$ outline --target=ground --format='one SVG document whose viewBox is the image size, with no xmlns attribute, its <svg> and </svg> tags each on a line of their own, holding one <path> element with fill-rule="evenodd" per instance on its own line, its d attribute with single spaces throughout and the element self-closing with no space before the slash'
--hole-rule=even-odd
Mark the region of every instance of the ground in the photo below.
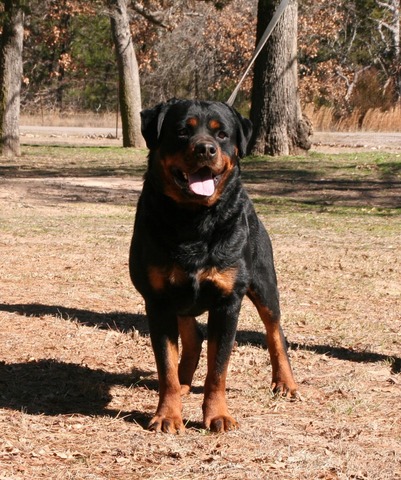
<svg viewBox="0 0 401 480">
<path fill-rule="evenodd" d="M 240 423 L 239 430 L 221 435 L 209 434 L 201 425 L 202 388 L 207 367 L 204 348 L 192 393 L 183 399 L 186 433 L 178 436 L 149 433 L 145 428 L 157 404 L 157 378 L 142 299 L 131 286 L 128 276 L 127 255 L 146 152 L 107 147 L 108 138 L 98 139 L 102 147 L 94 148 L 98 137 L 87 139 L 90 148 L 74 148 L 70 139 L 65 147 L 43 146 L 59 142 L 60 138 L 25 137 L 24 156 L 17 160 L 0 159 L 0 480 L 43 479 L 105 480 L 140 479 L 401 479 L 401 255 L 401 152 L 397 145 L 348 145 L 322 141 L 313 149 L 326 151 L 292 159 L 248 159 L 243 166 L 243 179 L 272 238 L 280 289 L 284 328 L 301 399 L 293 402 L 274 397 L 269 389 L 271 371 L 263 340 L 263 328 L 251 304 L 245 300 L 228 377 L 228 407 Z"/>
</svg>

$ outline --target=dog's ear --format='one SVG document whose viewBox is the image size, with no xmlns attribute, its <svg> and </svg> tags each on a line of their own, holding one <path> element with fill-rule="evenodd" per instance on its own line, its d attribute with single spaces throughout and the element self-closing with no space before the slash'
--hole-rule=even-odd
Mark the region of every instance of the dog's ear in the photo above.
<svg viewBox="0 0 401 480">
<path fill-rule="evenodd" d="M 242 158 L 247 154 L 247 147 L 252 135 L 252 122 L 248 119 L 244 117 L 237 111 L 233 109 L 237 119 L 238 130 L 237 137 L 237 144 L 239 151 L 239 157 Z"/>
<path fill-rule="evenodd" d="M 146 142 L 146 144 L 149 149 L 153 149 L 157 147 L 159 138 L 163 123 L 164 118 L 170 106 L 178 102 L 174 97 L 165 103 L 161 103 L 150 109 L 146 109 L 141 112 L 141 128 L 142 134 Z"/>
<path fill-rule="evenodd" d="M 141 111 L 141 128 L 142 134 L 146 142 L 147 147 L 150 149 L 156 148 L 160 131 L 159 130 L 159 117 L 165 104 L 161 103 L 152 108 Z"/>
</svg>

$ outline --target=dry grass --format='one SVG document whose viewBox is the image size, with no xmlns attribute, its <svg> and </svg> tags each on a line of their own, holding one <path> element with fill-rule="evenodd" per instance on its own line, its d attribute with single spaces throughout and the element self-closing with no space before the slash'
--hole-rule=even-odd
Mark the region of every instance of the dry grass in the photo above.
<svg viewBox="0 0 401 480">
<path fill-rule="evenodd" d="M 204 351 L 196 375 L 194 392 L 184 398 L 184 415 L 188 432 L 182 436 L 154 435 L 143 428 L 157 404 L 157 381 L 142 299 L 133 289 L 128 278 L 127 256 L 144 156 L 120 150 L 25 148 L 25 156 L 18 163 L 0 160 L 0 259 L 1 263 L 0 344 L 0 480 L 236 479 L 328 479 L 390 480 L 401 479 L 401 386 L 400 367 L 401 326 L 400 197 L 384 201 L 392 190 L 389 186 L 367 206 L 366 197 L 352 194 L 355 187 L 385 179 L 395 189 L 400 185 L 400 159 L 359 155 L 284 159 L 267 164 L 248 162 L 244 167 L 245 178 L 257 201 L 256 205 L 271 233 L 280 283 L 285 329 L 291 348 L 290 355 L 304 401 L 292 403 L 270 396 L 270 370 L 262 340 L 262 326 L 251 304 L 244 302 L 236 346 L 233 352 L 228 382 L 229 407 L 240 422 L 240 430 L 224 435 L 212 435 L 201 428 L 202 386 L 207 365 Z M 338 195 L 327 205 L 326 187 L 329 180 Z M 309 186 L 315 185 L 311 204 Z"/>
<path fill-rule="evenodd" d="M 339 119 L 335 117 L 335 109 L 332 107 L 321 107 L 317 109 L 311 104 L 304 106 L 304 112 L 312 122 L 313 126 L 316 131 L 336 131 L 345 132 L 360 131 L 383 132 L 401 132 L 401 105 L 397 105 L 392 109 L 385 111 L 378 109 L 369 109 L 366 114 L 362 117 L 362 113 L 359 109 L 355 109 L 350 115 Z"/>
</svg>

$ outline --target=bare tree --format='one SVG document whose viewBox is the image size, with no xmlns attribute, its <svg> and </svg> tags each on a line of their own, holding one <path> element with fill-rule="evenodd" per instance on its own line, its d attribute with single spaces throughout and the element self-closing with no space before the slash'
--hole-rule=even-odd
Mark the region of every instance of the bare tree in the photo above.
<svg viewBox="0 0 401 480">
<path fill-rule="evenodd" d="M 20 104 L 20 95 L 22 75 L 23 22 L 24 24 L 24 19 L 23 0 L 4 0 L 3 27 L 0 39 L 0 149 L 2 154 L 8 156 L 20 156 L 20 151 L 19 126 Z"/>
<path fill-rule="evenodd" d="M 141 133 L 140 110 L 141 112 L 141 94 L 138 65 L 134 48 L 131 34 L 128 10 L 128 0 L 108 0 L 108 5 L 110 12 L 112 36 L 114 41 L 119 74 L 119 100 L 121 115 L 123 135 L 123 147 L 143 147 L 145 143 Z"/>
<path fill-rule="evenodd" d="M 212 100 L 222 100 L 227 98 L 241 74 L 245 69 L 253 53 L 256 24 L 256 3 L 252 0 L 232 0 L 229 6 L 217 11 L 212 3 L 200 1 L 191 6 L 178 17 L 174 30 L 170 32 L 165 31 L 160 33 L 154 47 L 156 54 L 152 69 L 145 70 L 141 76 L 145 103 L 165 100 L 172 97 L 205 98 Z M 246 97 L 244 104 L 248 105 L 248 94 L 252 83 L 251 78 L 247 77 L 236 105 L 240 105 L 240 99 Z"/>
<path fill-rule="evenodd" d="M 392 61 L 391 70 L 394 80 L 396 97 L 398 101 L 401 100 L 401 32 L 400 26 L 401 20 L 400 0 L 392 0 L 384 1 L 376 0 L 376 4 L 387 12 L 387 19 L 383 18 L 375 19 L 378 25 L 379 33 L 384 44 L 387 45 L 387 50 Z M 390 38 L 390 41 L 387 41 L 386 32 Z"/>
<path fill-rule="evenodd" d="M 254 82 L 252 92 L 252 103 L 250 117 L 254 126 L 254 133 L 251 142 L 251 151 L 256 154 L 285 155 L 298 153 L 309 149 L 311 145 L 309 138 L 311 131 L 310 124 L 302 115 L 298 92 L 297 49 L 297 13 L 298 7 L 297 0 L 291 0 L 265 47 L 256 61 L 254 69 Z M 257 42 L 260 38 L 279 4 L 279 0 L 258 0 Z"/>
</svg>

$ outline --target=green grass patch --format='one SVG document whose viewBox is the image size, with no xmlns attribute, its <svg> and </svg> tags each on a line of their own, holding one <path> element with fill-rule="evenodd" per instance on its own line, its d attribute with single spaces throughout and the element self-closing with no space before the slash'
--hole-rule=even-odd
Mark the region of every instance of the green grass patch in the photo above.
<svg viewBox="0 0 401 480">
<path fill-rule="evenodd" d="M 146 169 L 146 158 L 147 154 L 145 150 L 116 147 L 35 146 L 34 146 L 23 146 L 22 155 L 19 159 L 8 160 L 0 157 L 0 175 L 16 177 L 75 176 L 123 176 L 127 175 L 142 176 Z"/>
<path fill-rule="evenodd" d="M 401 211 L 401 155 L 381 152 L 334 154 L 311 153 L 303 156 L 285 157 L 249 157 L 241 161 L 243 181 L 261 212 L 322 212 L 344 216 L 352 214 L 383 216 L 398 216 Z M 88 177 L 93 176 L 142 177 L 146 170 L 147 160 L 147 150 L 116 147 L 32 146 L 23 146 L 23 157 L 11 160 L 0 157 L 0 177 Z"/>
<path fill-rule="evenodd" d="M 243 178 L 245 182 L 253 182 L 262 183 L 267 179 L 284 179 L 309 181 L 318 178 L 348 179 L 354 181 L 359 179 L 387 177 L 401 178 L 401 155 L 379 152 L 336 154 L 325 154 L 313 152 L 303 156 L 283 157 L 251 156 L 241 161 Z M 142 175 L 146 168 L 147 150 L 116 147 L 39 146 L 31 145 L 26 145 L 22 148 L 23 153 L 20 158 L 11 160 L 0 158 L 0 175 L 23 176 L 34 175 L 38 176 L 103 175 Z"/>
<path fill-rule="evenodd" d="M 248 157 L 242 161 L 243 176 L 245 180 L 260 183 L 267 179 L 278 178 L 286 178 L 295 180 L 313 180 L 319 178 L 348 179 L 353 181 L 370 179 L 381 179 L 391 177 L 401 179 L 401 154 L 377 152 L 373 153 L 369 152 L 338 154 L 324 154 L 314 152 L 304 156 L 282 157 L 270 157 L 266 156 L 256 157 Z"/>
<path fill-rule="evenodd" d="M 262 214 L 289 213 L 304 213 L 308 212 L 315 213 L 326 213 L 338 216 L 346 216 L 353 215 L 389 217 L 396 216 L 401 216 L 401 208 L 390 208 L 359 205 L 354 206 L 328 205 L 320 204 L 318 200 L 300 200 L 292 198 L 280 197 L 273 197 L 266 196 L 262 197 L 256 197 L 252 198 L 254 204 L 258 213 Z"/>
</svg>

